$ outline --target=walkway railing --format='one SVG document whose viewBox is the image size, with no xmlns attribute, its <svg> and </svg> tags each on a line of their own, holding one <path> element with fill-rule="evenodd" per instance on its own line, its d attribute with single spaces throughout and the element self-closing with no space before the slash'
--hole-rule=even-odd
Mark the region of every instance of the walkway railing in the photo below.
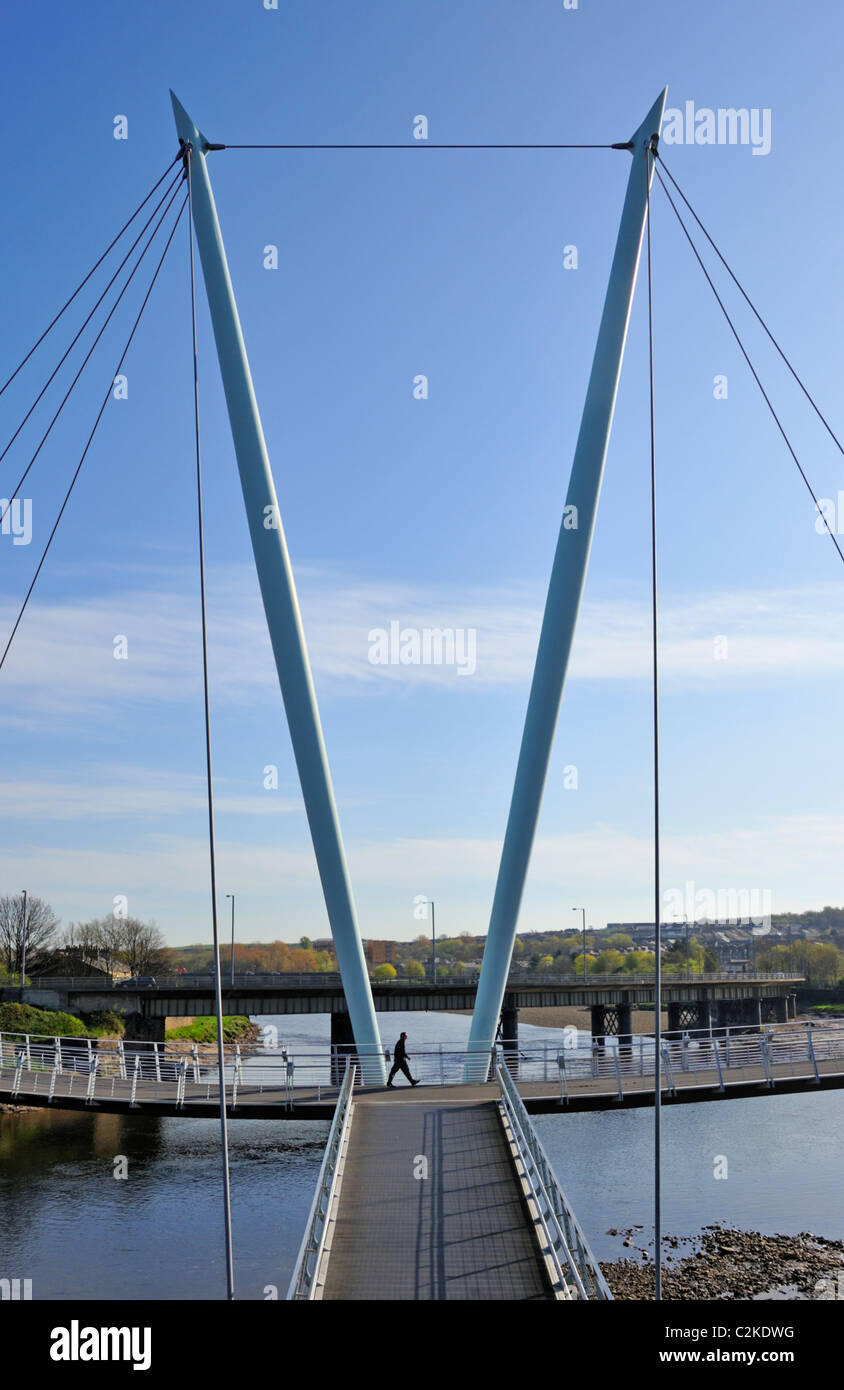
<svg viewBox="0 0 844 1390">
<path fill-rule="evenodd" d="M 352 1113 L 356 1069 L 353 1065 L 348 1069 L 336 1106 L 307 1226 L 287 1295 L 287 1300 L 300 1301 L 322 1298 L 326 1270 L 346 1154 Z"/>
<path fill-rule="evenodd" d="M 214 1102 L 219 1098 L 220 1079 L 215 1046 L 173 1040 L 159 1043 L 77 1037 L 64 1038 L 1 1032 L 0 1037 L 0 1089 L 7 1094 L 47 1095 L 57 1102 L 65 1096 L 94 1100 L 161 1101 L 189 1109 L 191 1102 Z M 786 1024 L 751 1033 L 746 1026 L 725 1029 L 719 1037 L 703 1029 L 662 1036 L 663 1084 L 670 1093 L 689 1084 L 718 1086 L 723 1091 L 730 1081 L 757 1080 L 771 1088 L 788 1075 L 818 1082 L 822 1074 L 844 1074 L 844 1024 L 840 1023 Z M 614 1094 L 620 1101 L 626 1091 L 649 1088 L 654 1072 L 653 1035 L 594 1039 L 569 1027 L 554 1040 L 521 1043 L 515 1048 L 500 1045 L 483 1058 L 479 1083 L 494 1078 L 498 1056 L 519 1083 L 546 1083 L 542 1094 L 556 1094 L 563 1105 L 579 1090 Z M 257 1101 L 290 1109 L 298 1098 L 334 1101 L 350 1067 L 358 1067 L 358 1086 L 381 1085 L 360 1075 L 361 1059 L 355 1049 L 314 1045 L 306 1050 L 259 1043 L 226 1045 L 223 1078 L 229 1104 L 235 1108 Z M 410 1048 L 410 1069 L 426 1086 L 461 1085 L 467 1051 L 448 1042 Z"/>
<path fill-rule="evenodd" d="M 613 1299 L 608 1285 L 559 1184 L 513 1080 L 507 1069 L 499 1064 L 496 1073 L 501 1092 L 499 1105 L 507 1134 L 534 1206 L 541 1249 L 556 1273 L 555 1285 L 560 1296 L 567 1299 Z"/>
</svg>

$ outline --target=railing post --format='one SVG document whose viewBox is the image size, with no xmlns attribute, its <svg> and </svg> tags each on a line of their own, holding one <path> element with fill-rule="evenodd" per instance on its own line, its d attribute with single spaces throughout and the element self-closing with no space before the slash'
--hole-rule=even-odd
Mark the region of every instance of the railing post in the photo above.
<svg viewBox="0 0 844 1390">
<path fill-rule="evenodd" d="M 154 1058 L 155 1075 L 157 1083 L 161 1081 L 160 1057 L 159 1052 L 159 1045 L 157 1041 L 153 1042 Z"/>
<path fill-rule="evenodd" d="M 13 1082 L 12 1095 L 17 1096 L 20 1086 L 24 1061 L 24 1057 L 21 1053 L 17 1058 L 15 1070 L 15 1076 Z"/>
<path fill-rule="evenodd" d="M 117 1045 L 119 1068 L 119 1074 L 121 1079 L 126 1079 L 126 1068 L 124 1047 L 122 1039 L 119 1039 Z"/>
<path fill-rule="evenodd" d="M 95 1055 L 90 1065 L 88 1079 L 86 1094 L 86 1103 L 90 1103 L 93 1098 L 99 1063 L 99 1056 Z"/>
<path fill-rule="evenodd" d="M 619 1053 L 618 1046 L 613 1051 L 617 1085 L 618 1102 L 623 1102 L 623 1097 L 622 1078 L 621 1074 Z"/>
<path fill-rule="evenodd" d="M 774 1084 L 774 1080 L 771 1066 L 768 1035 L 762 1033 L 759 1040 L 760 1049 L 766 1078 L 769 1088 L 773 1089 Z"/>
<path fill-rule="evenodd" d="M 560 1104 L 568 1103 L 568 1081 L 566 1067 L 565 1051 L 559 1050 L 557 1056 L 557 1062 L 559 1071 L 560 1087 Z"/>
<path fill-rule="evenodd" d="M 808 1053 L 812 1063 L 814 1074 L 814 1082 L 819 1084 L 819 1071 L 814 1046 L 811 1027 L 810 1024 L 807 1028 Z"/>
<path fill-rule="evenodd" d="M 54 1041 L 55 1053 L 55 1062 L 59 1076 L 61 1075 L 63 1070 L 62 1061 L 61 1038 L 56 1037 Z"/>
<path fill-rule="evenodd" d="M 719 1047 L 719 1040 L 713 1037 L 712 1043 L 718 1077 L 719 1089 L 723 1093 L 725 1088 L 720 1058 Z"/>
<path fill-rule="evenodd" d="M 130 1106 L 134 1105 L 135 1101 L 140 1065 L 140 1056 L 136 1052 L 134 1059 L 134 1064 L 131 1090 L 130 1097 Z"/>
</svg>

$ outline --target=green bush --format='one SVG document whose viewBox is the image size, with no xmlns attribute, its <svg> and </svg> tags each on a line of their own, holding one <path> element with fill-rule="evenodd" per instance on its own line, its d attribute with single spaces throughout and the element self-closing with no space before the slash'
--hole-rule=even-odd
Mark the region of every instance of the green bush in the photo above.
<svg viewBox="0 0 844 1390">
<path fill-rule="evenodd" d="M 192 1024 L 166 1030 L 166 1038 L 177 1040 L 182 1039 L 200 1043 L 208 1043 L 216 1041 L 216 1020 L 213 1016 L 196 1019 Z M 246 1016 L 223 1016 L 223 1031 L 224 1041 L 232 1043 L 236 1042 L 252 1029 L 250 1021 Z"/>
<path fill-rule="evenodd" d="M 4 1031 L 65 1037 L 85 1035 L 87 1030 L 83 1022 L 74 1016 L 63 1012 L 43 1010 L 27 1004 L 15 1003 L 0 1003 L 0 1031 Z"/>
</svg>

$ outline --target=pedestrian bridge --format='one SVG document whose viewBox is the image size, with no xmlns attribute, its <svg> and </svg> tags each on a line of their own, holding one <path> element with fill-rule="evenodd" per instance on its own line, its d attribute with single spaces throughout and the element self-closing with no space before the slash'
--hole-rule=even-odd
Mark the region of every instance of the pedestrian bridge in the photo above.
<svg viewBox="0 0 844 1390">
<path fill-rule="evenodd" d="M 355 1093 L 356 1067 L 349 1067 L 340 1093 L 312 1208 L 288 1295 L 289 1300 L 414 1300 L 523 1301 L 612 1299 L 609 1288 L 558 1183 L 507 1068 L 499 1060 L 495 1073 L 499 1099 L 463 1098 L 461 1086 L 453 1099 L 422 1097 L 411 1088 L 391 1094 Z"/>
<path fill-rule="evenodd" d="M 145 1043 L 111 1039 L 57 1038 L 0 1032 L 0 1102 L 120 1112 L 137 1111 L 166 1115 L 219 1116 L 221 1088 L 216 1046 L 183 1042 Z M 412 1064 L 426 1091 L 431 1087 L 448 1093 L 449 1099 L 486 1100 L 493 1094 L 496 1067 L 503 1062 L 529 1112 L 566 1112 L 654 1104 L 654 1036 L 591 1038 L 571 1028 L 560 1033 L 560 1041 L 493 1047 L 477 1083 L 462 1084 L 467 1053 L 451 1044 L 432 1044 L 413 1049 Z M 662 1099 L 667 1103 L 736 1098 L 816 1087 L 822 1089 L 844 1087 L 844 1023 L 792 1024 L 755 1031 L 725 1028 L 719 1036 L 705 1029 L 661 1036 Z M 358 1062 L 353 1048 L 324 1046 L 310 1051 L 288 1048 L 274 1041 L 272 1046 L 257 1044 L 226 1046 L 222 1086 L 228 1114 L 234 1118 L 330 1119 L 348 1068 Z M 383 1083 L 359 1082 L 357 1096 L 384 1094 Z"/>
</svg>

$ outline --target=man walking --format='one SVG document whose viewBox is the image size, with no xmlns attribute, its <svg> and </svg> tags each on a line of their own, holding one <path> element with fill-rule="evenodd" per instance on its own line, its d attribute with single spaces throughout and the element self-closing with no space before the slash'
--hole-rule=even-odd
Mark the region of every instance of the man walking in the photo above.
<svg viewBox="0 0 844 1390">
<path fill-rule="evenodd" d="M 402 1071 L 414 1088 L 419 1083 L 419 1079 L 412 1078 L 407 1063 L 406 1045 L 407 1033 L 403 1031 L 394 1047 L 394 1062 L 387 1081 L 387 1089 L 393 1089 L 393 1079 L 397 1071 Z"/>
</svg>

